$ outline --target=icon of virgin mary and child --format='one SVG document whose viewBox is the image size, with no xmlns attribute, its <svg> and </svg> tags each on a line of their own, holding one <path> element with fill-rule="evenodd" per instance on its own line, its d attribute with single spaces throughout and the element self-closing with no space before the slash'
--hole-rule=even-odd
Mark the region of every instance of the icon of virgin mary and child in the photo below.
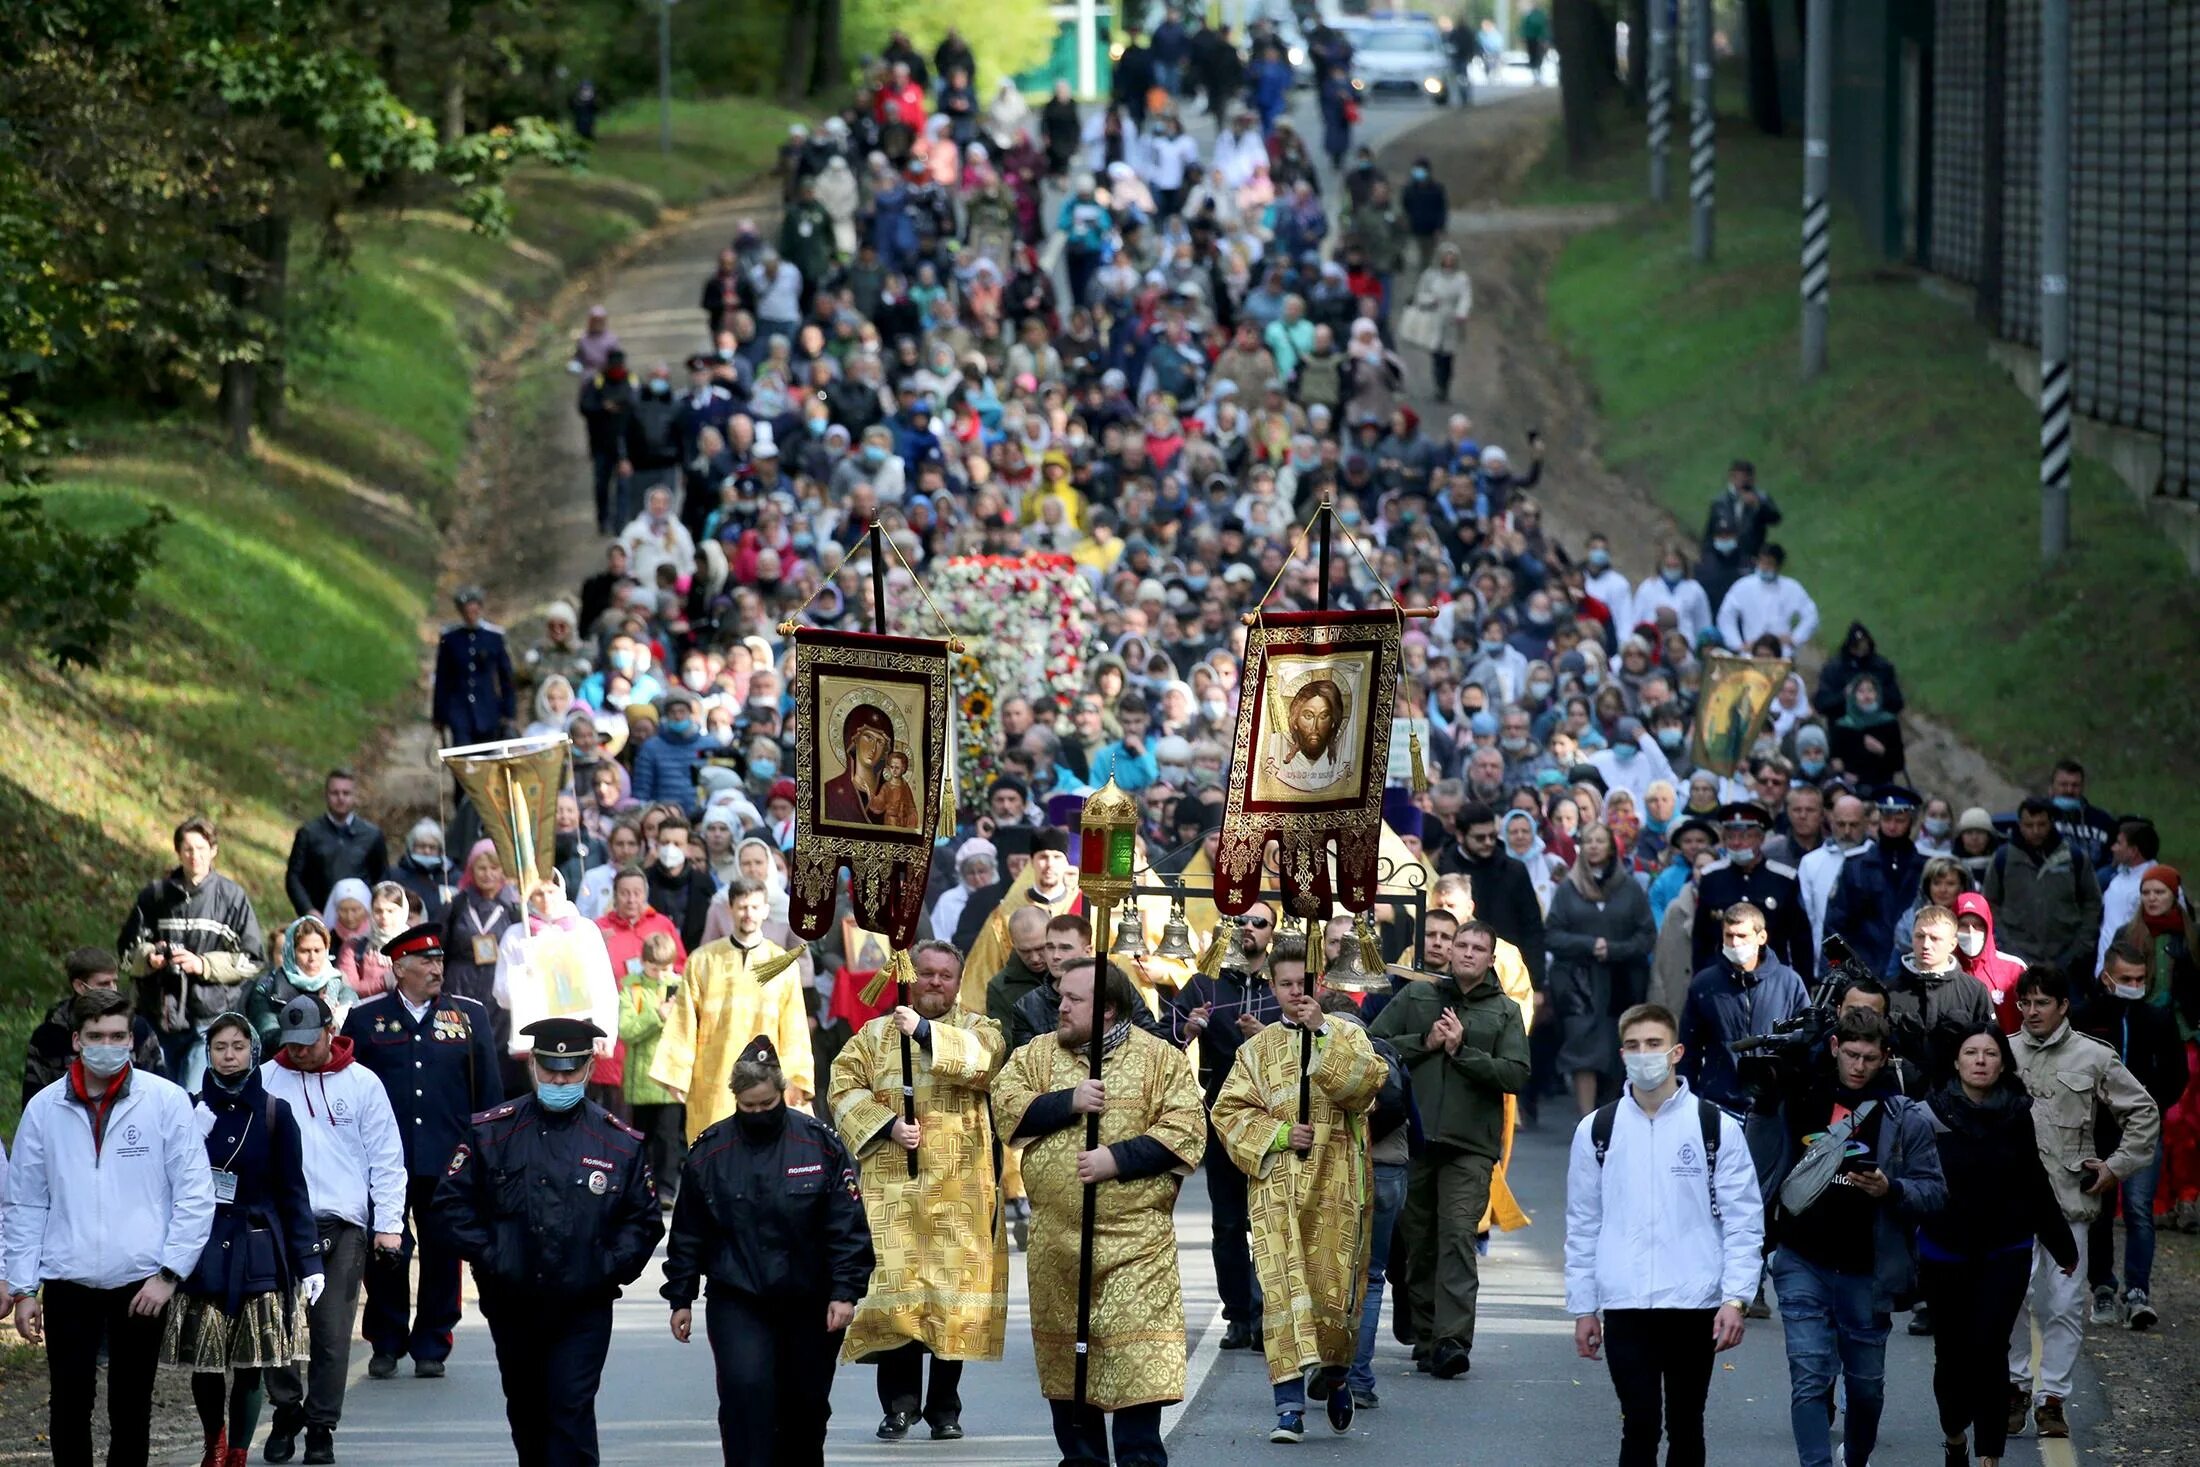
<svg viewBox="0 0 2200 1467">
<path fill-rule="evenodd" d="M 831 823 L 912 831 L 919 829 L 921 808 L 908 779 L 911 763 L 910 753 L 898 746 L 890 711 L 872 702 L 859 702 L 847 711 L 841 722 L 838 746 L 843 766 L 840 773 L 826 782 L 822 797 L 822 820 Z"/>
</svg>

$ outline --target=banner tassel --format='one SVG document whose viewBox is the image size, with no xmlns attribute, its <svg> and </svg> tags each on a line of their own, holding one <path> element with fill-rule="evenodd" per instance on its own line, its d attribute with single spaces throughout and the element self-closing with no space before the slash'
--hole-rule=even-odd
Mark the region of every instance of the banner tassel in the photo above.
<svg viewBox="0 0 2200 1467">
<path fill-rule="evenodd" d="M 1306 960 L 1308 972 L 1313 983 L 1318 984 L 1325 974 L 1327 959 L 1323 923 L 1318 919 L 1308 918 L 1306 928 Z"/>
<path fill-rule="evenodd" d="M 1211 979 L 1218 976 L 1222 969 L 1234 928 L 1229 919 L 1220 919 L 1217 923 L 1209 944 L 1198 964 L 1198 973 Z"/>
<path fill-rule="evenodd" d="M 1373 975 L 1382 973 L 1385 967 L 1378 936 L 1372 918 L 1363 912 L 1356 920 L 1354 926 L 1359 947 L 1361 971 Z"/>
<path fill-rule="evenodd" d="M 1423 754 L 1417 726 L 1410 726 L 1409 731 L 1410 787 L 1413 794 L 1425 794 L 1429 792 L 1430 785 L 1423 760 Z"/>
<path fill-rule="evenodd" d="M 772 980 L 800 961 L 801 947 L 797 946 L 759 963 L 754 968 L 751 975 L 758 984 Z"/>
<path fill-rule="evenodd" d="M 866 1007 L 875 1006 L 888 985 L 899 982 L 913 982 L 915 977 L 913 966 L 906 952 L 898 951 L 893 952 L 886 966 L 877 971 L 859 993 L 860 1000 Z"/>
</svg>

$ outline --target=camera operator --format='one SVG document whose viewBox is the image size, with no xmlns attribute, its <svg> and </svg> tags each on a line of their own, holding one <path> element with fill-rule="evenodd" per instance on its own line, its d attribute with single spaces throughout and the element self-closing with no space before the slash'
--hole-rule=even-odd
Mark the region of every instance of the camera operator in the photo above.
<svg viewBox="0 0 2200 1467">
<path fill-rule="evenodd" d="M 1718 959 L 1698 972 L 1691 981 L 1679 1023 L 1682 1073 L 1696 1093 L 1741 1120 L 1761 1191 L 1769 1195 L 1769 1182 L 1783 1171 L 1787 1135 L 1779 1116 L 1776 1089 L 1745 1081 L 1737 1042 L 1794 1030 L 1797 1019 L 1808 1025 L 1810 999 L 1802 977 L 1768 951 L 1765 916 L 1759 907 L 1745 900 L 1726 907 L 1722 924 L 1722 945 Z M 1761 1281 L 1747 1311 L 1751 1318 L 1769 1318 Z"/>
<path fill-rule="evenodd" d="M 1838 1373 L 1846 1379 L 1845 1456 L 1853 1463 L 1870 1459 L 1884 1400 L 1884 1355 L 1893 1312 L 1915 1292 L 1910 1236 L 1921 1219 L 1940 1210 L 1947 1199 L 1931 1125 L 1924 1107 L 1903 1097 L 1886 1070 L 1891 1036 L 1885 1019 L 1868 1011 L 1843 1010 L 1833 1026 L 1831 1075 L 1813 1066 L 1784 1106 L 1788 1138 L 1802 1168 L 1816 1160 L 1805 1153 L 1833 1127 L 1850 1128 L 1835 1176 L 1813 1197 L 1782 1196 L 1771 1267 L 1782 1320 L 1791 1381 L 1791 1422 L 1801 1467 L 1832 1467 L 1829 1406 Z"/>
<path fill-rule="evenodd" d="M 1926 1091 L 1936 1090 L 1953 1077 L 1955 1053 L 1965 1035 L 1994 1020 L 1992 994 L 1984 982 L 1963 971 L 1957 964 L 1957 918 L 1948 908 L 1928 904 L 1914 917 L 1911 953 L 1903 957 L 1888 985 L 1888 1017 L 1894 1029 L 1897 1050 L 1921 1069 Z"/>
</svg>

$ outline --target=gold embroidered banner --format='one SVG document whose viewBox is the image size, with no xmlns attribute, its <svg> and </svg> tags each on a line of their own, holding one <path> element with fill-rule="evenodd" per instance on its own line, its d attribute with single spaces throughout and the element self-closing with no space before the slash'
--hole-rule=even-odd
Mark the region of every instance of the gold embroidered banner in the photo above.
<svg viewBox="0 0 2200 1467">
<path fill-rule="evenodd" d="M 1265 845 L 1276 840 L 1281 884 L 1289 911 L 1300 916 L 1327 916 L 1335 903 L 1357 913 L 1373 904 L 1378 876 L 1381 810 L 1399 668 L 1402 624 L 1396 610 L 1263 613 L 1249 633 L 1223 830 L 1212 883 L 1216 905 L 1226 914 L 1246 911 L 1258 895 Z M 1330 880 L 1329 847 L 1335 841 L 1336 881 Z"/>
<path fill-rule="evenodd" d="M 797 811 L 788 922 L 797 934 L 812 941 L 823 936 L 834 918 L 837 872 L 847 866 L 851 909 L 863 927 L 886 935 L 896 949 L 907 949 L 916 939 L 943 796 L 948 748 L 949 646 L 942 640 L 803 628 L 796 629 Z"/>
<path fill-rule="evenodd" d="M 1776 694 L 1792 671 L 1789 659 L 1749 658 L 1718 650 L 1706 651 L 1696 720 L 1691 734 L 1690 757 L 1696 765 L 1726 777 L 1744 762 L 1763 729 Z"/>
</svg>

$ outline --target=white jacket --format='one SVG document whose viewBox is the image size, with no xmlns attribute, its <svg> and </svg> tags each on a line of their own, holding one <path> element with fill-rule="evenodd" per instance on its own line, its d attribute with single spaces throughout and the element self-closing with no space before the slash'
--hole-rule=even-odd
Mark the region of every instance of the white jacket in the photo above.
<svg viewBox="0 0 2200 1467">
<path fill-rule="evenodd" d="M 1844 851 L 1830 837 L 1817 848 L 1803 856 L 1797 867 L 1797 879 L 1812 926 L 1812 952 L 1821 952 L 1825 935 L 1826 914 L 1832 893 L 1837 888 L 1845 862 L 1871 848 L 1871 841 L 1861 841 L 1852 849 Z"/>
<path fill-rule="evenodd" d="M 397 1124 L 382 1079 L 358 1063 L 312 1072 L 292 1070 L 272 1059 L 260 1067 L 265 1092 L 288 1103 L 301 1131 L 303 1166 L 311 1203 L 317 1216 L 332 1216 L 375 1233 L 401 1232 L 406 1198 L 407 1173 Z"/>
<path fill-rule="evenodd" d="M 1632 588 L 1624 575 L 1614 567 L 1586 576 L 1583 587 L 1589 594 L 1605 604 L 1611 614 L 1615 636 L 1622 641 L 1638 623 L 1634 617 Z"/>
<path fill-rule="evenodd" d="M 29 1292 L 54 1279 L 109 1290 L 141 1281 L 164 1269 L 189 1277 L 209 1238 L 216 1204 L 204 1142 L 187 1093 L 165 1079 L 131 1070 L 127 1091 L 108 1111 L 103 1142 L 95 1146 L 91 1110 L 73 1097 L 66 1075 L 35 1094 L 24 1110 L 9 1171 L 5 1223 L 5 1277 L 15 1292 Z"/>
<path fill-rule="evenodd" d="M 1810 640 L 1818 627 L 1819 613 L 1814 601 L 1796 579 L 1781 574 L 1769 582 L 1753 571 L 1734 582 L 1721 602 L 1717 623 L 1723 640 L 1730 649 L 1745 652 L 1758 637 L 1768 633 L 1780 637 L 1786 650 Z"/>
<path fill-rule="evenodd" d="M 1704 1309 L 1753 1296 L 1760 1274 L 1764 1215 L 1754 1167 L 1740 1123 L 1721 1113 L 1716 1179 L 1720 1217 L 1714 1223 L 1697 1101 L 1683 1080 L 1654 1117 L 1645 1114 L 1630 1088 L 1618 1105 L 1610 1145 L 1601 1168 L 1595 1157 L 1591 1133 L 1594 1117 L 1584 1117 L 1574 1134 L 1568 1171 L 1565 1249 L 1566 1309 L 1576 1318 L 1607 1309 Z"/>
<path fill-rule="evenodd" d="M 1662 608 L 1670 606 L 1674 609 L 1678 626 L 1694 644 L 1704 628 L 1713 625 L 1713 615 L 1706 592 L 1698 582 L 1685 578 L 1675 586 L 1667 586 L 1660 575 L 1654 574 L 1638 583 L 1630 608 L 1630 616 L 1635 625 L 1656 621 L 1656 613 Z M 1622 634 L 1633 629 L 1629 626 L 1621 629 Z"/>
</svg>

